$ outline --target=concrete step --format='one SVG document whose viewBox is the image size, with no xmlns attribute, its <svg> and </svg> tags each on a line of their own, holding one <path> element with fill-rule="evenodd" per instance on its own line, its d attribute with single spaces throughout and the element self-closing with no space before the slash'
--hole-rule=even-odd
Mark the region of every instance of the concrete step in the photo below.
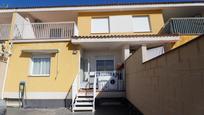
<svg viewBox="0 0 204 115">
<path fill-rule="evenodd" d="M 93 98 L 87 97 L 78 97 L 77 96 L 76 101 L 93 101 Z"/>
<path fill-rule="evenodd" d="M 93 96 L 93 93 L 80 92 L 76 95 L 79 96 Z"/>
<path fill-rule="evenodd" d="M 93 111 L 93 107 L 75 107 L 74 106 L 73 111 Z"/>
<path fill-rule="evenodd" d="M 8 99 L 4 100 L 6 101 L 6 106 L 13 107 L 20 107 L 22 103 L 18 100 L 20 99 Z"/>
<path fill-rule="evenodd" d="M 78 105 L 81 106 L 85 105 L 86 106 L 92 106 L 93 104 L 93 102 L 76 102 L 75 105 L 78 106 Z"/>
</svg>

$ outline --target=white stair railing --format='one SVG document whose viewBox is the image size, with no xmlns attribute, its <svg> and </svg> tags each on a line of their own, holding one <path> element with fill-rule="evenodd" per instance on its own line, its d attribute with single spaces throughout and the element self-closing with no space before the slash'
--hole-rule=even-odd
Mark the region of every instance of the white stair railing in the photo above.
<svg viewBox="0 0 204 115">
<path fill-rule="evenodd" d="M 76 77 L 72 85 L 72 111 L 73 111 L 75 100 L 77 97 L 78 92 L 79 88 L 79 84 L 80 80 L 79 77 L 80 79 L 80 75 L 79 72 L 76 76 Z"/>
<path fill-rule="evenodd" d="M 96 95 L 96 91 L 97 77 L 97 72 L 95 72 L 94 80 L 93 89 L 93 111 L 95 111 L 95 101 Z"/>
</svg>

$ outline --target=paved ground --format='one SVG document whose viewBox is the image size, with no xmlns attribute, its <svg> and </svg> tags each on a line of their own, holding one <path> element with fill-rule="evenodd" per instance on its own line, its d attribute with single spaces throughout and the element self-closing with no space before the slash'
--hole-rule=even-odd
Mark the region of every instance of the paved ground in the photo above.
<svg viewBox="0 0 204 115">
<path fill-rule="evenodd" d="M 5 115 L 140 115 L 135 112 L 136 111 L 131 110 L 129 106 L 127 105 L 106 105 L 104 106 L 105 105 L 97 107 L 95 112 L 94 113 L 90 112 L 77 112 L 73 113 L 69 111 L 71 110 L 65 108 L 51 109 L 27 109 L 11 108 L 7 108 L 7 114 Z"/>
</svg>

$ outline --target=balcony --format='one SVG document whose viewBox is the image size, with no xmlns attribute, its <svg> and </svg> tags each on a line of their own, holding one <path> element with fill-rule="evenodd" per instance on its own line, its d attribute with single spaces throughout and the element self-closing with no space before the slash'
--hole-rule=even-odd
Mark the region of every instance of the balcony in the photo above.
<svg viewBox="0 0 204 115">
<path fill-rule="evenodd" d="M 161 34 L 203 34 L 204 32 L 204 18 L 202 17 L 191 17 L 193 18 L 189 17 L 191 18 L 171 18 L 164 26 L 161 31 Z"/>
<path fill-rule="evenodd" d="M 10 31 L 12 27 L 9 25 L 0 25 L 0 39 L 8 39 L 9 35 L 11 34 L 13 37 L 13 39 L 67 39 L 72 38 L 70 37 L 78 34 L 78 30 L 75 22 L 60 22 L 42 23 L 21 23 L 19 22 L 14 25 L 13 26 L 14 29 L 13 33 L 9 33 L 12 31 Z"/>
</svg>

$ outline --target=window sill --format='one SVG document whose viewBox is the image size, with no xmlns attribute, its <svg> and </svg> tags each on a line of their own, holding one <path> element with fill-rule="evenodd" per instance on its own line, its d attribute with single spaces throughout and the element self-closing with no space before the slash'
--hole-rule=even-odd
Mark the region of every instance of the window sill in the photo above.
<svg viewBox="0 0 204 115">
<path fill-rule="evenodd" d="M 97 32 L 99 33 L 95 32 L 97 33 L 92 32 L 89 34 L 93 35 L 97 35 L 102 34 L 102 35 L 106 34 L 110 34 L 110 32 Z"/>
<path fill-rule="evenodd" d="M 152 33 L 152 31 L 133 31 L 133 33 Z"/>
<path fill-rule="evenodd" d="M 50 75 L 29 75 L 29 77 L 50 77 Z"/>
</svg>

